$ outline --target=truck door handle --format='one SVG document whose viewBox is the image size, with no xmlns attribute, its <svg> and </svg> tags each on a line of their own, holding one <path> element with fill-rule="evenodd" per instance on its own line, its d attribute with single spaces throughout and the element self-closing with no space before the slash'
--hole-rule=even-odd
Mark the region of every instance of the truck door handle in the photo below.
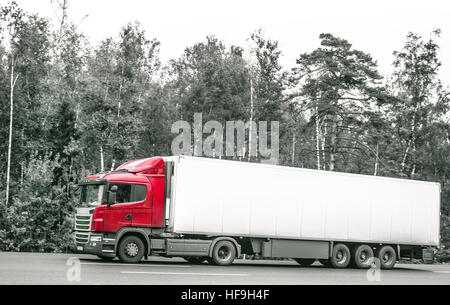
<svg viewBox="0 0 450 305">
<path fill-rule="evenodd" d="M 129 214 L 125 216 L 125 220 L 132 220 L 132 214 Z"/>
</svg>

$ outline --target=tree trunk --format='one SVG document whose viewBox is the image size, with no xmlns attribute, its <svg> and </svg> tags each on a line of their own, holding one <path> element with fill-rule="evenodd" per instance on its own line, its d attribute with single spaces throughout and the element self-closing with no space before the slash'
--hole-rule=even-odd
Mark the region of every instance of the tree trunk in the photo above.
<svg viewBox="0 0 450 305">
<path fill-rule="evenodd" d="M 408 141 L 407 147 L 404 154 L 401 165 L 401 173 L 403 174 L 406 164 L 407 159 L 412 145 L 415 145 L 415 138 L 416 120 L 417 106 L 415 106 L 414 111 L 413 118 L 411 124 L 411 137 Z"/>
<path fill-rule="evenodd" d="M 103 148 L 104 147 L 100 146 L 100 160 L 101 172 L 105 171 L 104 170 L 104 159 Z"/>
<path fill-rule="evenodd" d="M 327 122 L 325 120 L 324 125 L 324 132 L 322 133 L 320 133 L 322 149 L 322 169 L 325 170 L 326 170 L 326 150 L 325 152 L 326 144 L 326 138 L 328 130 L 327 126 Z"/>
<path fill-rule="evenodd" d="M 295 152 L 296 140 L 296 136 L 294 132 L 292 142 L 292 155 L 291 162 L 292 166 L 294 166 L 295 160 Z"/>
<path fill-rule="evenodd" d="M 330 142 L 330 160 L 329 169 L 330 171 L 334 171 L 335 169 L 335 157 L 337 141 L 337 135 L 336 137 L 337 129 L 337 125 L 336 118 L 333 114 L 332 120 L 332 124 Z"/>
<path fill-rule="evenodd" d="M 60 31 L 60 38 L 62 38 L 64 29 L 66 22 L 67 18 L 68 0 L 63 0 L 61 6 L 62 14 L 61 18 Z"/>
<path fill-rule="evenodd" d="M 379 160 L 379 145 L 377 142 L 376 149 L 376 154 L 375 163 L 374 172 L 374 176 L 377 176 L 378 172 Z"/>
<path fill-rule="evenodd" d="M 413 139 L 414 145 L 413 143 L 412 158 L 412 169 L 410 175 L 410 177 L 412 180 L 416 172 L 416 165 L 415 154 L 416 150 L 415 139 Z"/>
<path fill-rule="evenodd" d="M 10 178 L 11 158 L 12 138 L 13 130 L 13 126 L 14 104 L 14 89 L 16 81 L 18 76 L 14 77 L 14 53 L 12 53 L 11 58 L 11 63 L 10 86 L 10 113 L 9 136 L 8 147 L 7 166 L 6 189 L 6 198 L 5 203 L 7 207 L 9 202 L 10 182 Z"/>
<path fill-rule="evenodd" d="M 251 160 L 252 144 L 252 135 L 253 131 L 252 128 L 253 124 L 252 123 L 253 120 L 254 104 L 253 96 L 254 92 L 253 85 L 253 81 L 254 80 L 250 79 L 251 90 L 250 91 L 250 115 L 249 134 L 249 148 L 248 153 L 249 151 L 248 158 L 248 162 L 252 161 Z"/>
<path fill-rule="evenodd" d="M 316 151 L 317 165 L 317 169 L 319 170 L 321 169 L 320 145 L 320 122 L 317 103 L 316 101 L 315 113 L 315 117 L 316 133 Z"/>
</svg>

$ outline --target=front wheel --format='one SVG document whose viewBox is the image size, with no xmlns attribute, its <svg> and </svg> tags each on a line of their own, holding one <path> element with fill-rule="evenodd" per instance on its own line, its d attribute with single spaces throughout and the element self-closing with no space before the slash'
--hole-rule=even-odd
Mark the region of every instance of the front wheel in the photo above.
<svg viewBox="0 0 450 305">
<path fill-rule="evenodd" d="M 140 262 L 143 256 L 144 256 L 145 248 L 144 244 L 140 238 L 136 236 L 127 236 L 121 240 L 118 249 L 118 256 L 121 262 L 126 263 L 136 263 Z"/>
<path fill-rule="evenodd" d="M 236 249 L 233 243 L 229 241 L 225 240 L 224 241 L 220 241 L 215 244 L 214 249 L 213 247 L 212 259 L 216 265 L 220 265 L 223 266 L 227 265 L 231 265 L 236 257 Z"/>
</svg>

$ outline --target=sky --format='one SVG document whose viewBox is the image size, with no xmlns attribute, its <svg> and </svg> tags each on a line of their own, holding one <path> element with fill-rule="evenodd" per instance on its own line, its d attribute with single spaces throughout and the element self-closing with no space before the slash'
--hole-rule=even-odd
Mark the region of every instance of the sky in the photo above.
<svg viewBox="0 0 450 305">
<path fill-rule="evenodd" d="M 316 0 L 312 1 L 290 0 L 183 0 L 69 0 L 69 20 L 76 24 L 81 32 L 85 33 L 94 46 L 107 37 L 117 37 L 121 27 L 129 22 L 139 21 L 150 38 L 156 37 L 161 43 L 161 58 L 163 62 L 180 56 L 186 47 L 205 40 L 206 35 L 214 35 L 226 43 L 245 47 L 249 45 L 248 39 L 251 33 L 260 28 L 266 37 L 278 41 L 282 54 L 281 63 L 286 70 L 292 68 L 300 54 L 314 50 L 320 45 L 319 37 L 320 33 L 329 33 L 348 40 L 356 48 L 371 54 L 378 64 L 381 74 L 386 75 L 392 73 L 393 51 L 402 49 L 407 33 L 413 31 L 428 39 L 433 29 L 439 28 L 443 31 L 440 40 L 440 58 L 443 64 L 439 77 L 450 87 L 450 1 L 446 0 L 381 0 L 373 1 L 351 0 Z M 58 21 L 51 0 L 16 0 L 22 8 L 30 12 L 36 12 L 53 20 Z M 0 0 L 0 4 L 6 4 L 9 0 Z"/>
</svg>

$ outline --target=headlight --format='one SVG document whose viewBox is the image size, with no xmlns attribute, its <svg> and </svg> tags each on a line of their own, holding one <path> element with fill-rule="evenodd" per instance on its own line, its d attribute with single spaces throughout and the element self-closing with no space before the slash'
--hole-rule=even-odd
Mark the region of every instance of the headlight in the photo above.
<svg viewBox="0 0 450 305">
<path fill-rule="evenodd" d="M 102 236 L 91 236 L 90 239 L 91 242 L 101 242 L 102 240 Z"/>
</svg>

